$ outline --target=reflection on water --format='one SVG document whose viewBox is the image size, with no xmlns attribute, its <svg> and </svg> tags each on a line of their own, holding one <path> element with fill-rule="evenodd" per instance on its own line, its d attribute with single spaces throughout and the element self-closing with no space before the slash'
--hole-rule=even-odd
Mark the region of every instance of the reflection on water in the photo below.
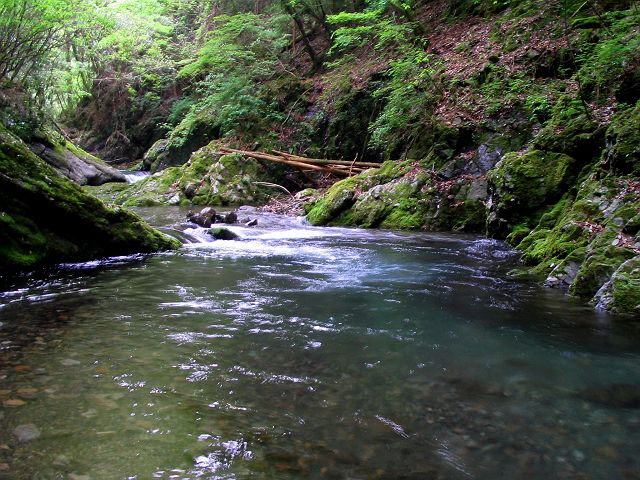
<svg viewBox="0 0 640 480">
<path fill-rule="evenodd" d="M 243 239 L 236 241 L 213 241 L 203 229 L 186 233 L 205 243 L 191 243 L 178 253 L 69 266 L 44 278 L 26 278 L 6 287 L 0 300 L 0 478 L 124 479 L 128 478 L 287 479 L 310 478 L 358 479 L 637 478 L 640 474 L 640 381 L 638 332 L 634 328 L 527 280 L 516 280 L 505 275 L 517 261 L 514 253 L 498 242 L 473 237 L 311 228 L 294 219 L 260 217 L 258 228 L 232 227 Z M 144 211 L 158 226 L 175 222 L 175 209 Z M 170 227 L 185 232 L 191 227 Z"/>
</svg>

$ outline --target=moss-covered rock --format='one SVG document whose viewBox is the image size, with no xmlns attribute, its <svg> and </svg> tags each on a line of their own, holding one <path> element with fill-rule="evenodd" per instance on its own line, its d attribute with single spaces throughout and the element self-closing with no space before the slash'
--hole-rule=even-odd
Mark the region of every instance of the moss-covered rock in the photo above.
<svg viewBox="0 0 640 480">
<path fill-rule="evenodd" d="M 48 128 L 41 128 L 32 132 L 27 142 L 31 151 L 37 155 L 61 173 L 79 185 L 100 185 L 110 182 L 126 182 L 124 175 L 101 160 L 85 151 L 68 141 L 60 134 Z"/>
<path fill-rule="evenodd" d="M 81 188 L 62 175 L 29 150 L 25 143 L 5 130 L 0 129 L 0 271 L 4 272 L 58 262 L 79 261 L 109 256 L 151 252 L 178 247 L 178 242 L 153 229 L 137 216 L 120 208 L 109 208 L 97 199 L 84 193 Z"/>
<path fill-rule="evenodd" d="M 638 232 L 636 225 L 640 208 L 640 194 L 637 181 L 634 177 L 623 178 L 609 177 L 598 180 L 595 172 L 581 183 L 575 196 L 565 196 L 551 210 L 541 217 L 539 224 L 526 236 L 512 234 L 511 240 L 519 239 L 518 248 L 523 251 L 523 260 L 533 267 L 533 272 L 544 275 L 548 286 L 565 288 L 573 295 L 589 299 L 593 298 L 603 308 L 609 308 L 619 312 L 625 311 L 625 303 L 619 300 L 612 304 L 613 276 L 629 259 L 638 258 L 639 250 L 635 236 Z M 626 282 L 623 290 L 632 291 L 635 284 Z M 625 270 L 621 270 L 620 278 L 624 277 Z M 610 285 L 602 291 L 604 285 Z"/>
<path fill-rule="evenodd" d="M 60 132 L 44 119 L 44 115 L 37 110 L 30 95 L 20 87 L 3 84 L 0 88 L 0 126 L 21 140 L 37 155 L 65 176 L 69 178 L 79 185 L 99 185 L 109 182 L 126 182 L 124 175 L 101 160 L 78 147 L 66 139 Z"/>
<path fill-rule="evenodd" d="M 605 309 L 615 312 L 640 315 L 640 256 L 636 256 L 621 264 L 611 277 L 611 279 L 603 285 L 597 293 L 594 299 L 598 308 Z"/>
<path fill-rule="evenodd" d="M 173 205 L 203 205 L 220 206 L 264 203 L 273 191 L 261 185 L 262 181 L 273 181 L 272 172 L 254 159 L 246 158 L 236 154 L 223 155 L 217 152 L 218 148 L 216 141 L 194 153 L 186 164 L 179 167 L 169 167 L 148 177 L 141 181 L 124 187 L 105 186 L 90 190 L 94 194 L 106 201 L 120 205 L 129 206 Z"/>
<path fill-rule="evenodd" d="M 387 161 L 378 169 L 372 169 L 334 184 L 325 195 L 306 207 L 307 219 L 314 225 L 332 225 L 353 226 L 369 228 L 446 230 L 478 232 L 483 230 L 486 219 L 486 182 L 483 177 L 461 177 L 450 180 L 439 179 L 436 174 L 419 163 L 410 161 L 400 162 Z"/>
<path fill-rule="evenodd" d="M 487 224 L 487 231 L 493 236 L 504 238 L 508 235 L 513 227 L 523 222 L 529 225 L 535 225 L 546 209 L 558 201 L 577 174 L 576 161 L 566 154 L 533 150 L 522 153 L 508 153 L 488 175 L 491 197 L 490 211 Z"/>
<path fill-rule="evenodd" d="M 598 157 L 605 143 L 604 129 L 584 114 L 579 114 L 570 120 L 553 118 L 536 136 L 532 143 L 534 149 L 563 153 L 579 160 L 584 163 Z"/>
<path fill-rule="evenodd" d="M 621 175 L 632 174 L 636 176 L 640 176 L 640 104 L 634 108 L 623 111 L 615 116 L 606 132 L 606 141 L 607 145 L 605 153 L 605 160 L 616 174 Z"/>
</svg>

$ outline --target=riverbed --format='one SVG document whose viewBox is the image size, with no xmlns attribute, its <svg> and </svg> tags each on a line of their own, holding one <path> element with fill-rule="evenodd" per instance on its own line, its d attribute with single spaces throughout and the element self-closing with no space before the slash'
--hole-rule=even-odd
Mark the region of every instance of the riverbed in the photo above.
<svg viewBox="0 0 640 480">
<path fill-rule="evenodd" d="M 518 253 L 500 242 L 475 236 L 309 227 L 302 219 L 261 214 L 251 210 L 241 211 L 240 220 L 258 219 L 257 227 L 231 226 L 239 240 L 214 240 L 206 231 L 182 223 L 186 212 L 178 208 L 139 209 L 139 213 L 186 243 L 179 252 L 74 264 L 3 283 L 0 303 L 0 479 L 324 479 L 623 479 L 640 477 L 640 334 L 635 326 L 540 285 L 538 280 L 508 274 L 519 265 Z"/>
</svg>

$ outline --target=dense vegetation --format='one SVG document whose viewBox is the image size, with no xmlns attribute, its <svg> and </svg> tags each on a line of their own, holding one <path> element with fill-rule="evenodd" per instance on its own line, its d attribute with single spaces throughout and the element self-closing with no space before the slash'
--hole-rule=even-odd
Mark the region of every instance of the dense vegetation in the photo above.
<svg viewBox="0 0 640 480">
<path fill-rule="evenodd" d="M 255 180 L 274 180 L 292 190 L 323 186 L 326 179 L 217 153 L 219 144 L 248 149 L 278 149 L 312 157 L 389 161 L 380 168 L 337 183 L 328 193 L 304 191 L 311 223 L 479 232 L 506 239 L 524 252 L 524 260 L 552 286 L 561 286 L 606 308 L 637 313 L 640 303 L 639 251 L 640 209 L 640 5 L 630 0 L 526 0 L 376 0 L 347 2 L 340 0 L 187 0 L 58 1 L 0 0 L 0 76 L 3 82 L 2 123 L 27 142 L 35 126 L 47 118 L 63 126 L 64 134 L 113 164 L 133 164 L 144 158 L 144 168 L 162 173 L 134 187 L 110 185 L 101 188 L 104 199 L 134 206 L 158 203 L 219 204 L 266 201 L 270 192 L 255 187 Z"/>
</svg>

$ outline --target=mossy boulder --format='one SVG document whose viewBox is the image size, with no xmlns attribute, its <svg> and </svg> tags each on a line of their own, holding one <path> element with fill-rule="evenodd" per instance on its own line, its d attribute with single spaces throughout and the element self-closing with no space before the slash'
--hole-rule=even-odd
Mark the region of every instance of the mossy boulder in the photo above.
<svg viewBox="0 0 640 480">
<path fill-rule="evenodd" d="M 68 141 L 60 134 L 51 129 L 42 127 L 33 131 L 27 142 L 30 150 L 64 175 L 79 185 L 89 185 L 96 186 L 111 182 L 126 182 L 126 179 L 122 173 Z"/>
<path fill-rule="evenodd" d="M 618 312 L 637 313 L 628 304 L 618 300 L 613 302 L 615 286 L 621 285 L 619 292 L 625 291 L 629 295 L 640 295 L 640 291 L 636 291 L 637 282 L 623 280 L 633 274 L 633 270 L 620 269 L 622 265 L 639 256 L 640 248 L 638 223 L 640 215 L 640 191 L 637 180 L 632 177 L 623 178 L 609 177 L 598 179 L 598 169 L 589 175 L 579 186 L 575 196 L 565 195 L 552 209 L 542 216 L 537 226 L 526 236 L 513 233 L 510 238 L 515 244 L 515 238 L 519 238 L 518 248 L 523 251 L 523 260 L 533 267 L 532 272 L 546 276 L 547 286 L 566 288 L 570 294 L 580 297 L 590 299 L 602 307 Z M 617 284 L 614 279 L 617 271 L 619 280 Z"/>
<path fill-rule="evenodd" d="M 532 143 L 533 147 L 538 150 L 549 151 L 563 153 L 579 160 L 583 163 L 598 157 L 605 144 L 605 130 L 583 113 L 569 120 L 564 119 L 560 120 L 553 119 L 537 134 Z"/>
<path fill-rule="evenodd" d="M 621 264 L 611 277 L 609 281 L 604 284 L 596 294 L 595 299 L 597 307 L 619 313 L 635 314 L 640 316 L 640 256 L 636 256 Z"/>
<path fill-rule="evenodd" d="M 478 232 L 484 228 L 486 213 L 484 201 L 486 194 L 486 182 L 481 178 L 461 178 L 446 181 L 437 179 L 435 173 L 418 162 L 397 162 L 387 161 L 378 169 L 372 169 L 334 184 L 323 197 L 306 206 L 307 218 L 312 225 L 331 225 L 352 226 L 368 228 L 445 230 Z"/>
<path fill-rule="evenodd" d="M 175 205 L 199 205 L 222 206 L 264 203 L 273 191 L 261 185 L 261 181 L 273 181 L 272 172 L 255 159 L 245 158 L 237 154 L 224 155 L 217 152 L 219 146 L 213 141 L 211 145 L 202 148 L 193 154 L 187 163 L 179 167 L 169 167 L 125 188 L 105 186 L 90 190 L 98 197 L 115 204 L 128 206 Z"/>
<path fill-rule="evenodd" d="M 17 86 L 1 85 L 0 90 L 0 126 L 21 140 L 38 156 L 64 175 L 80 185 L 99 185 L 109 182 L 126 182 L 124 175 L 101 160 L 78 147 L 69 141 L 55 128 L 44 120 L 43 116 L 33 104 L 33 100 L 28 93 Z"/>
<path fill-rule="evenodd" d="M 616 175 L 624 175 L 631 174 L 636 176 L 640 176 L 640 104 L 634 108 L 629 109 L 620 113 L 615 116 L 606 132 L 606 142 L 607 146 L 602 158 L 611 168 Z"/>
<path fill-rule="evenodd" d="M 144 156 L 144 166 L 154 173 L 174 166 L 180 166 L 186 163 L 194 152 L 220 137 L 220 127 L 209 111 L 203 111 L 198 114 L 188 115 L 171 133 L 168 138 L 156 141 Z"/>
<path fill-rule="evenodd" d="M 505 238 L 513 227 L 523 222 L 534 226 L 546 209 L 555 204 L 576 177 L 575 159 L 565 154 L 532 150 L 524 153 L 513 152 L 506 154 L 494 169 L 487 174 L 491 198 L 487 229 L 490 235 L 500 238 Z"/>
<path fill-rule="evenodd" d="M 99 200 L 85 193 L 82 189 L 30 151 L 25 143 L 0 127 L 0 271 L 4 272 L 35 267 L 39 265 L 63 262 L 80 261 L 110 256 L 153 252 L 165 249 L 177 248 L 179 243 L 147 225 L 141 218 L 123 209 L 107 207 Z"/>
</svg>

